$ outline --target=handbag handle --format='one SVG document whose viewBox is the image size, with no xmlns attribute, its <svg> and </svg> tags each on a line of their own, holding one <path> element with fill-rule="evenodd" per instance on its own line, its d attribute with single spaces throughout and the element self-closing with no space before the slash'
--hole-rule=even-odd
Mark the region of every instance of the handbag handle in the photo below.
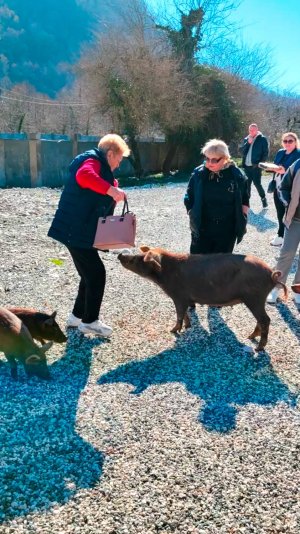
<svg viewBox="0 0 300 534">
<path fill-rule="evenodd" d="M 122 212 L 120 217 L 124 217 L 125 214 L 129 212 L 129 207 L 127 197 L 126 195 L 124 198 Z M 115 203 L 114 199 L 111 204 L 108 207 L 105 212 L 103 216 L 104 220 L 107 217 L 108 211 L 112 208 Z"/>
</svg>

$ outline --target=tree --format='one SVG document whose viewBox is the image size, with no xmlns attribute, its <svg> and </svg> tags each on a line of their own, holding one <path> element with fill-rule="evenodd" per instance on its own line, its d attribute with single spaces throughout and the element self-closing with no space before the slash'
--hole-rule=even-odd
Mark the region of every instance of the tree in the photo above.
<svg viewBox="0 0 300 534">
<path fill-rule="evenodd" d="M 96 102 L 98 111 L 110 116 L 114 130 L 126 135 L 129 139 L 134 158 L 134 164 L 137 175 L 141 175 L 143 171 L 136 140 L 139 135 L 153 130 L 165 132 L 170 129 L 178 128 L 186 122 L 195 126 L 206 112 L 204 108 L 204 97 L 201 103 L 199 96 L 194 94 L 194 89 L 191 82 L 182 70 L 178 59 L 171 56 L 169 48 L 162 43 L 152 25 L 145 5 L 139 2 L 134 5 L 133 15 L 130 19 L 130 27 L 120 27 L 106 35 L 101 34 L 98 38 L 98 44 L 93 53 L 89 52 L 82 60 L 79 69 L 82 79 L 82 84 L 87 83 L 89 88 L 89 100 Z"/>
</svg>

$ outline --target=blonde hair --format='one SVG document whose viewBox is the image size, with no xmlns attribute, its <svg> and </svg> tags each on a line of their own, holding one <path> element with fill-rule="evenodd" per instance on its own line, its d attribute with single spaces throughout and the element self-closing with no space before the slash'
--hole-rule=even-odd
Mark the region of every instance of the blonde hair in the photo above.
<svg viewBox="0 0 300 534">
<path fill-rule="evenodd" d="M 223 141 L 219 139 L 211 139 L 205 144 L 201 151 L 202 154 L 205 155 L 210 154 L 208 153 L 213 154 L 224 157 L 229 160 L 231 156 L 230 157 L 229 149 L 226 143 Z"/>
<path fill-rule="evenodd" d="M 300 148 L 300 142 L 298 137 L 296 133 L 292 132 L 287 132 L 283 134 L 282 133 L 281 142 L 288 137 L 292 137 L 295 140 L 296 144 L 296 148 Z"/>
<path fill-rule="evenodd" d="M 127 144 L 123 138 L 116 134 L 107 134 L 101 138 L 98 144 L 98 148 L 103 150 L 106 154 L 110 149 L 113 153 L 122 154 L 124 158 L 125 157 L 129 156 L 130 152 L 130 150 Z"/>
</svg>

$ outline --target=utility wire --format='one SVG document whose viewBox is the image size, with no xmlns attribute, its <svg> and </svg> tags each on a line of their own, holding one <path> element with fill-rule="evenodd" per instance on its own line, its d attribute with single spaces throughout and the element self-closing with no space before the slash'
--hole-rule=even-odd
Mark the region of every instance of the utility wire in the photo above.
<svg viewBox="0 0 300 534">
<path fill-rule="evenodd" d="M 64 106 L 66 107 L 75 106 L 88 107 L 94 104 L 91 103 L 89 104 L 74 102 L 64 102 L 58 103 L 46 101 L 36 101 L 23 98 L 17 98 L 9 96 L 1 95 L 0 93 L 0 99 L 13 100 L 13 101 L 24 102 L 38 105 L 49 106 L 56 106 L 60 107 Z"/>
</svg>

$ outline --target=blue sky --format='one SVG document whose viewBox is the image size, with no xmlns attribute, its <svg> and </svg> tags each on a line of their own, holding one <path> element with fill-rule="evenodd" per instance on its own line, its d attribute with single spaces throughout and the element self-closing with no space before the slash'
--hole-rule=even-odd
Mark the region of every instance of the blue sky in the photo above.
<svg viewBox="0 0 300 534">
<path fill-rule="evenodd" d="M 268 44 L 273 50 L 273 59 L 277 75 L 276 79 L 273 83 L 274 88 L 278 87 L 283 90 L 291 90 L 300 94 L 300 0 L 242 0 L 240 5 L 231 15 L 232 20 L 240 23 L 243 40 L 250 45 L 261 43 Z M 149 0 L 149 4 L 159 6 L 161 0 Z M 170 0 L 170 5 L 174 3 Z"/>
<path fill-rule="evenodd" d="M 232 16 L 233 19 L 241 21 L 243 28 L 242 32 L 244 40 L 250 44 L 261 42 L 269 43 L 273 50 L 273 57 L 276 69 L 281 76 L 277 78 L 278 85 L 283 89 L 292 89 L 300 94 L 300 0 L 243 0 L 240 6 Z"/>
</svg>

